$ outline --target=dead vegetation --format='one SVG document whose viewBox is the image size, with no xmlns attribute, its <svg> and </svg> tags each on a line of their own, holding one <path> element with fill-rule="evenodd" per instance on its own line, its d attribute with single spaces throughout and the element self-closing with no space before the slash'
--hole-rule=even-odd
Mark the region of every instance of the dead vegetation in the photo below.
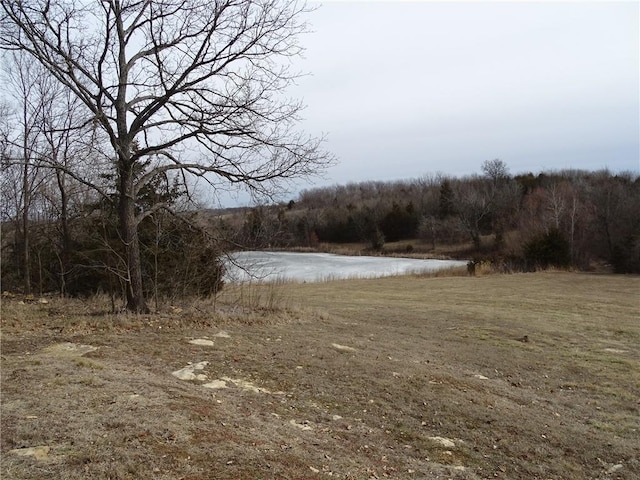
<svg viewBox="0 0 640 480">
<path fill-rule="evenodd" d="M 577 274 L 561 272 L 471 277 L 404 277 L 305 284 L 253 286 L 251 291 L 228 290 L 215 303 L 202 301 L 165 306 L 152 315 L 111 314 L 106 300 L 78 301 L 48 299 L 48 303 L 23 302 L 18 298 L 2 299 L 1 478 L 122 479 L 306 478 L 633 479 L 640 477 L 640 372 L 639 277 Z M 177 379 L 171 372 L 206 361 L 196 373 L 205 376 L 189 381 Z M 24 449 L 44 446 L 37 458 Z M 200 345 L 189 343 L 193 339 L 211 340 Z"/>
</svg>

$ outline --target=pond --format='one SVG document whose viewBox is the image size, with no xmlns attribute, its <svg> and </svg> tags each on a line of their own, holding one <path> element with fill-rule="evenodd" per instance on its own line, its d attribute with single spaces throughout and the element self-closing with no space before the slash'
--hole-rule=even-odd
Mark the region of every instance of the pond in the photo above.
<svg viewBox="0 0 640 480">
<path fill-rule="evenodd" d="M 291 281 L 312 282 L 352 278 L 371 278 L 395 275 L 431 272 L 452 267 L 465 266 L 467 262 L 455 260 L 434 260 L 373 256 L 348 256 L 323 253 L 304 253 L 252 251 L 232 253 L 233 262 L 227 260 L 227 271 L 226 280 L 234 283 L 252 281 L 266 282 L 281 281 Z"/>
</svg>

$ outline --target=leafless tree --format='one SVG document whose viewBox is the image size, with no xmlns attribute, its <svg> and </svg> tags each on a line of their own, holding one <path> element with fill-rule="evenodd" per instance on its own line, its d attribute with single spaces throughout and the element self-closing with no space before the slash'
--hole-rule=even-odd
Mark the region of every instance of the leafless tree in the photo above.
<svg viewBox="0 0 640 480">
<path fill-rule="evenodd" d="M 482 225 L 489 217 L 492 211 L 492 199 L 489 186 L 485 179 L 478 177 L 456 182 L 453 186 L 455 209 L 457 215 L 463 228 L 469 233 L 475 249 L 480 249 L 482 245 L 481 240 Z"/>
<path fill-rule="evenodd" d="M 4 74 L 3 82 L 12 106 L 7 112 L 9 120 L 5 130 L 3 156 L 3 188 L 13 199 L 13 206 L 5 205 L 5 212 L 15 221 L 16 245 L 20 252 L 20 269 L 25 294 L 31 294 L 30 223 L 38 189 L 43 179 L 41 168 L 42 158 L 39 150 L 42 142 L 43 122 L 40 84 L 44 72 L 37 64 L 33 64 L 28 57 L 20 52 L 13 52 L 8 58 L 3 70 Z"/>
<path fill-rule="evenodd" d="M 495 184 L 510 179 L 509 170 L 507 164 L 503 161 L 499 159 L 494 159 L 492 160 L 488 160 L 484 162 L 481 168 L 484 175 L 490 179 Z"/>
<path fill-rule="evenodd" d="M 70 176 L 67 172 L 72 172 L 95 183 L 100 175 L 99 162 L 92 162 L 91 171 L 86 166 L 87 160 L 93 159 L 92 152 L 95 140 L 91 127 L 82 123 L 79 100 L 71 91 L 56 81 L 54 77 L 42 75 L 39 87 L 41 93 L 43 132 L 43 166 L 50 174 L 47 189 L 42 192 L 49 204 L 52 211 L 51 217 L 56 223 L 57 236 L 52 241 L 57 245 L 54 249 L 59 265 L 60 294 L 65 296 L 67 275 L 73 267 L 70 260 L 71 254 L 71 221 L 86 202 L 87 187 Z"/>
<path fill-rule="evenodd" d="M 124 247 L 128 273 L 127 306 L 131 311 L 144 312 L 147 308 L 143 290 L 138 227 L 142 219 L 167 206 L 159 203 L 143 211 L 137 207 L 139 192 L 157 176 L 173 171 L 202 178 L 214 185 L 221 180 L 236 185 L 243 185 L 260 194 L 273 194 L 283 180 L 315 173 L 332 162 L 332 157 L 321 149 L 322 139 L 310 137 L 295 130 L 302 104 L 286 99 L 283 92 L 299 75 L 291 69 L 291 60 L 301 52 L 299 37 L 307 28 L 302 20 L 307 7 L 295 0 L 89 0 L 5 0 L 1 5 L 0 45 L 6 49 L 17 49 L 28 53 L 84 104 L 86 120 L 106 134 L 111 149 L 114 197 L 102 192 L 116 203 L 119 220 L 119 234 Z"/>
</svg>

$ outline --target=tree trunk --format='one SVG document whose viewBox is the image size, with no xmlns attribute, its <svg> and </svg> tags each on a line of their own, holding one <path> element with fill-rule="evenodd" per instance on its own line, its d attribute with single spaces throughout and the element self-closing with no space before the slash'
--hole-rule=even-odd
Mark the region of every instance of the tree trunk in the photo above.
<svg viewBox="0 0 640 480">
<path fill-rule="evenodd" d="M 470 233 L 474 247 L 476 250 L 480 250 L 482 245 L 481 242 L 481 236 L 479 231 L 473 230 Z"/>
<path fill-rule="evenodd" d="M 126 297 L 128 310 L 137 313 L 149 313 L 144 296 L 140 250 L 135 213 L 135 198 L 133 184 L 133 172 L 131 166 L 121 166 L 126 162 L 121 162 L 119 192 L 119 206 L 118 210 L 119 220 L 119 233 L 124 246 L 127 272 L 127 280 Z"/>
<path fill-rule="evenodd" d="M 56 169 L 56 178 L 60 195 L 60 225 L 61 237 L 60 241 L 61 245 L 60 264 L 60 292 L 61 296 L 66 296 L 66 283 L 68 271 L 70 263 L 71 251 L 71 238 L 69 229 L 68 210 L 68 197 L 66 187 L 64 174 Z"/>
<path fill-rule="evenodd" d="M 29 164 L 27 154 L 26 141 L 25 144 L 24 151 L 23 184 L 22 186 L 23 190 L 22 221 L 22 250 L 23 282 L 23 286 L 25 295 L 31 295 L 31 286 L 30 251 L 29 238 L 30 234 L 29 229 L 29 210 L 31 201 L 30 196 L 31 191 L 29 181 Z"/>
</svg>

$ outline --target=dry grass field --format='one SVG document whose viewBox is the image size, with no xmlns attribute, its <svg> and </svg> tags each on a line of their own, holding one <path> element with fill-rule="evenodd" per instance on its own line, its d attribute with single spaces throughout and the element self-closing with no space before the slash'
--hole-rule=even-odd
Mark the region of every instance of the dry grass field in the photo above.
<svg viewBox="0 0 640 480">
<path fill-rule="evenodd" d="M 551 272 L 473 277 L 401 277 L 227 289 L 217 303 L 197 302 L 166 306 L 149 316 L 107 314 L 107 302 L 48 299 L 48 303 L 3 298 L 1 332 L 1 479 L 254 479 L 258 478 L 423 479 L 640 479 L 640 277 Z"/>
</svg>

